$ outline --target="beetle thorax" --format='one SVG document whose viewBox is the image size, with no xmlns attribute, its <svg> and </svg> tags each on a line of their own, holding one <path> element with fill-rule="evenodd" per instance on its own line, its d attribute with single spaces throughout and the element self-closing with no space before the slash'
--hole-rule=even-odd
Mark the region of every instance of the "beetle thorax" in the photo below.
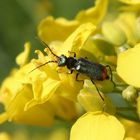
<svg viewBox="0 0 140 140">
<path fill-rule="evenodd" d="M 66 65 L 68 69 L 75 69 L 75 64 L 77 63 L 77 59 L 73 57 L 68 57 L 67 60 L 67 64 Z"/>
</svg>

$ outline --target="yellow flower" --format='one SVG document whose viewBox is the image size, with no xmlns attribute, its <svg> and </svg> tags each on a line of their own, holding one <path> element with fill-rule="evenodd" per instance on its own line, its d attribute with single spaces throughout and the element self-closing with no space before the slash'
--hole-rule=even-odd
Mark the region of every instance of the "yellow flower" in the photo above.
<svg viewBox="0 0 140 140">
<path fill-rule="evenodd" d="M 123 140 L 125 132 L 124 129 L 123 125 L 113 116 L 106 113 L 100 112 L 88 112 L 78 119 L 71 129 L 70 140 Z"/>
<path fill-rule="evenodd" d="M 139 27 L 140 23 L 138 21 L 138 17 L 136 13 L 132 12 L 124 12 L 120 14 L 119 14 L 118 18 L 115 20 L 115 24 L 120 27 L 127 37 L 127 43 L 134 45 L 140 38 L 139 35 Z"/>
<path fill-rule="evenodd" d="M 14 70 L 9 77 L 6 78 L 3 83 L 0 90 L 1 94 L 0 98 L 0 102 L 4 104 L 5 108 L 5 113 L 1 114 L 0 117 L 0 123 L 7 120 L 12 121 L 25 123 L 29 124 L 44 125 L 49 125 L 53 123 L 54 115 L 54 111 L 52 106 L 52 110 L 51 107 L 50 103 L 40 104 L 42 105 L 39 104 L 33 108 L 26 110 L 25 109 L 27 103 L 34 98 L 32 86 L 30 83 L 26 82 L 26 76 L 27 76 L 29 71 L 33 68 L 34 65 L 30 63 L 23 66 L 19 69 Z M 38 80 L 38 78 L 37 74 L 33 76 L 36 77 Z M 36 73 L 40 74 L 40 71 L 36 71 Z M 27 45 L 28 48 L 29 46 L 29 44 L 25 44 Z M 23 60 L 25 60 L 25 59 L 23 56 Z M 26 55 L 24 55 L 26 57 L 27 59 Z M 26 48 L 25 51 L 26 53 Z"/>
<path fill-rule="evenodd" d="M 12 140 L 8 134 L 4 132 L 1 132 L 0 135 L 0 139 L 3 140 Z"/>
<path fill-rule="evenodd" d="M 140 62 L 139 64 L 140 56 L 140 44 L 138 44 L 133 48 L 129 49 L 124 52 L 120 53 L 118 56 L 117 68 L 117 72 L 119 75 L 127 84 L 132 85 L 135 87 L 140 87 Z"/>
<path fill-rule="evenodd" d="M 67 75 L 65 71 L 65 73 L 58 73 L 56 64 L 48 64 L 48 65 L 35 70 L 31 72 L 35 67 L 35 65 L 37 66 L 44 63 L 49 60 L 55 58 L 52 55 L 44 56 L 42 52 L 36 51 L 38 55 L 38 59 L 34 60 L 27 64 L 26 64 L 29 52 L 30 45 L 27 43 L 25 46 L 25 51 L 18 55 L 17 60 L 18 64 L 20 64 L 20 68 L 13 71 L 10 76 L 5 79 L 3 83 L 1 88 L 1 92 L 0 101 L 4 104 L 6 113 L 0 115 L 0 122 L 6 121 L 6 120 L 25 123 L 29 124 L 40 125 L 52 125 L 55 116 L 68 120 L 69 120 L 76 116 L 75 102 L 70 100 L 76 100 L 78 92 L 82 87 L 82 83 L 75 82 L 75 75 Z M 56 53 L 57 55 L 61 54 L 68 55 L 68 51 L 75 51 L 78 53 L 88 38 L 93 32 L 95 30 L 95 26 L 90 23 L 82 25 L 62 44 L 63 50 L 60 48 Z"/>
<path fill-rule="evenodd" d="M 127 12 L 127 10 L 123 9 L 123 13 L 116 10 L 116 15 L 111 12 L 107 13 L 106 12 L 112 5 L 108 9 L 108 0 L 96 0 L 94 7 L 79 12 L 73 20 L 67 20 L 63 18 L 59 18 L 55 19 L 51 16 L 49 16 L 42 21 L 38 27 L 38 37 L 45 42 L 47 42 L 52 51 L 51 52 L 47 46 L 44 50 L 45 54 L 39 50 L 34 51 L 38 57 L 37 59 L 33 59 L 28 63 L 28 58 L 30 50 L 30 43 L 25 44 L 25 50 L 17 56 L 16 61 L 19 67 L 12 70 L 11 74 L 3 81 L 0 91 L 0 102 L 5 106 L 5 112 L 0 114 L 0 124 L 6 120 L 21 123 L 36 125 L 47 126 L 53 125 L 55 118 L 58 118 L 70 121 L 78 116 L 76 107 L 77 101 L 79 106 L 84 108 L 87 112 L 86 114 L 79 118 L 77 122 L 73 125 L 71 132 L 71 140 L 105 140 L 103 139 L 112 140 L 123 140 L 124 136 L 124 128 L 114 115 L 118 110 L 118 108 L 114 106 L 112 101 L 109 98 L 110 95 L 105 95 L 102 93 L 112 93 L 113 97 L 115 97 L 113 91 L 115 88 L 115 92 L 119 93 L 123 91 L 124 87 L 120 85 L 115 87 L 114 86 L 111 80 L 95 81 L 97 83 L 97 89 L 93 84 L 90 80 L 86 80 L 82 73 L 80 79 L 84 80 L 84 84 L 75 80 L 76 72 L 70 75 L 66 73 L 70 71 L 65 67 L 61 68 L 57 66 L 57 58 L 52 52 L 57 55 L 57 56 L 64 55 L 68 57 L 74 55 L 69 52 L 75 52 L 77 59 L 81 57 L 88 57 L 89 60 L 105 65 L 111 65 L 111 68 L 116 69 L 116 59 L 117 61 L 117 71 L 119 75 L 126 83 L 139 88 L 140 86 L 139 74 L 140 68 L 139 60 L 140 48 L 140 44 L 137 44 L 135 47 L 128 50 L 117 55 L 116 50 L 120 48 L 120 45 L 133 46 L 140 40 L 140 27 L 138 13 L 131 12 Z M 139 7 L 139 2 L 135 1 L 119 0 L 125 3 L 129 3 L 131 6 L 135 3 Z M 107 70 L 108 74 L 111 78 L 113 72 L 113 80 L 115 79 L 114 72 Z M 134 102 L 137 97 L 137 91 L 134 87 L 133 91 L 135 95 L 133 98 Z M 138 115 L 140 111 L 139 98 L 138 100 Z M 116 9 L 121 9 L 122 5 L 118 4 Z M 52 60 L 56 62 L 56 63 L 46 63 Z M 100 93 L 96 91 L 99 89 Z M 111 4 L 116 2 L 112 1 Z M 86 77 L 87 79 L 91 77 Z"/>
<path fill-rule="evenodd" d="M 139 122 L 137 122 L 130 120 L 126 119 L 122 118 L 124 119 L 120 119 L 121 122 L 124 126 L 126 131 L 125 136 L 126 137 L 125 140 L 130 140 L 128 139 L 133 140 L 139 140 L 140 139 L 140 135 L 139 130 L 140 132 L 140 126 Z"/>
<path fill-rule="evenodd" d="M 41 21 L 41 22 L 38 28 L 38 34 L 41 39 L 47 42 L 56 41 L 64 41 L 78 26 L 84 23 L 89 22 L 90 22 L 96 25 L 99 24 L 105 15 L 106 13 L 108 2 L 108 0 L 96 0 L 96 2 L 95 7 L 90 8 L 86 10 L 80 11 L 77 15 L 74 20 L 67 20 L 63 18 L 59 18 L 55 19 L 51 16 L 49 16 Z"/>
<path fill-rule="evenodd" d="M 102 27 L 102 31 L 104 35 L 108 40 L 109 41 L 115 45 L 119 46 L 123 45 L 126 41 L 126 37 L 125 33 L 121 30 L 121 28 L 113 23 L 109 22 L 104 22 Z"/>
</svg>

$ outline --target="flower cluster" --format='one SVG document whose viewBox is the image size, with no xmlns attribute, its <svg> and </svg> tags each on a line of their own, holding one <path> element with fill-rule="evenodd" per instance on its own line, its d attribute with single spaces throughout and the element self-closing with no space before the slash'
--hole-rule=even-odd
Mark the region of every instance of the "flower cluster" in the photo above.
<svg viewBox="0 0 140 140">
<path fill-rule="evenodd" d="M 27 42 L 24 47 L 25 48 L 23 52 L 17 56 L 16 61 L 20 68 L 14 68 L 9 75 L 3 82 L 0 89 L 0 102 L 5 106 L 5 112 L 0 115 L 0 123 L 7 121 L 11 121 L 28 124 L 44 126 L 52 126 L 56 119 L 62 119 L 68 122 L 71 122 L 78 119 L 72 126 L 70 134 L 70 140 L 117 140 L 130 139 L 125 137 L 125 129 L 119 120 L 115 115 L 122 117 L 123 115 L 129 119 L 135 119 L 137 122 L 140 115 L 140 99 L 139 95 L 140 81 L 140 65 L 139 61 L 140 57 L 140 9 L 140 2 L 137 0 L 119 0 L 115 1 L 103 0 L 96 0 L 95 6 L 79 12 L 73 20 L 67 20 L 63 18 L 54 19 L 51 15 L 42 20 L 38 27 L 38 34 L 39 38 L 48 44 L 53 52 L 54 53 L 59 56 L 62 54 L 68 57 L 72 55 L 70 52 L 75 52 L 77 57 L 78 58 L 82 57 L 99 64 L 111 66 L 112 71 L 108 71 L 111 79 L 111 72 L 113 77 L 113 83 L 111 80 L 95 81 L 96 85 L 105 100 L 103 101 L 100 97 L 96 88 L 92 83 L 89 78 L 81 74 L 79 78 L 84 79 L 84 84 L 75 80 L 76 72 L 68 74 L 69 70 L 65 67 L 58 67 L 56 63 L 49 63 L 45 65 L 42 64 L 52 60 L 56 61 L 56 58 L 46 46 L 43 53 L 38 49 L 35 52 L 39 58 L 30 60 L 28 58 L 30 51 L 30 43 Z M 80 110 L 84 109 L 85 114 Z M 41 65 L 43 65 L 42 67 L 37 67 Z"/>
</svg>

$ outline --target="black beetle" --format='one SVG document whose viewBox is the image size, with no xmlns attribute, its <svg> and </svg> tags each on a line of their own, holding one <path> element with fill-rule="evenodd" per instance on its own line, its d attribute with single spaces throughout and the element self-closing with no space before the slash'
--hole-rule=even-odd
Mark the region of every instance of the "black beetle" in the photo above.
<svg viewBox="0 0 140 140">
<path fill-rule="evenodd" d="M 43 64 L 42 64 L 35 68 L 31 71 L 30 72 L 34 71 L 34 70 L 39 68 L 49 63 L 57 63 L 58 65 L 58 67 L 62 67 L 66 66 L 70 71 L 69 75 L 70 74 L 72 74 L 74 70 L 75 71 L 77 72 L 76 76 L 76 80 L 79 81 L 84 81 L 82 80 L 78 80 L 78 76 L 79 74 L 83 74 L 90 78 L 90 79 L 95 86 L 102 100 L 104 101 L 104 99 L 101 94 L 96 85 L 94 81 L 95 80 L 101 81 L 109 79 L 109 76 L 107 71 L 107 67 L 109 68 L 111 76 L 111 78 L 110 78 L 114 85 L 114 83 L 112 79 L 112 71 L 109 65 L 105 65 L 105 66 L 101 64 L 92 62 L 92 61 L 87 60 L 87 58 L 81 58 L 77 59 L 76 57 L 76 53 L 74 52 L 69 52 L 74 54 L 73 58 L 72 56 L 68 57 L 62 54 L 63 55 L 58 56 L 55 54 L 53 52 L 50 48 L 44 41 L 40 40 L 41 43 L 48 48 L 51 53 L 58 59 L 56 60 L 52 60 L 48 61 Z"/>
</svg>

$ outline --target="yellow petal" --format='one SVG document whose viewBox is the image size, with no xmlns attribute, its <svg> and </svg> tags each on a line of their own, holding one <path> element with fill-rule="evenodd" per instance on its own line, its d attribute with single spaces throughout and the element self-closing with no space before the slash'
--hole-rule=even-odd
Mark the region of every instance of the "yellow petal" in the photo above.
<svg viewBox="0 0 140 140">
<path fill-rule="evenodd" d="M 61 128 L 60 126 L 60 128 L 53 130 L 53 133 L 52 131 L 50 136 L 49 134 L 49 139 L 48 138 L 47 136 L 47 140 L 63 140 L 68 140 L 69 134 L 68 130 L 66 129 L 68 128 L 62 128 L 64 127 Z"/>
<path fill-rule="evenodd" d="M 133 48 L 126 50 L 128 51 L 123 52 L 118 55 L 117 68 L 117 72 L 120 77 L 128 84 L 133 85 L 135 87 L 140 87 L 140 61 L 139 63 L 140 57 L 140 44 L 138 44 Z"/>
<path fill-rule="evenodd" d="M 118 0 L 124 3 L 129 4 L 135 5 L 136 4 L 140 4 L 140 1 L 138 0 Z"/>
<path fill-rule="evenodd" d="M 127 42 L 133 44 L 135 44 L 137 40 L 136 39 L 136 34 L 135 36 L 136 32 L 136 21 L 137 17 L 135 13 L 131 12 L 123 12 L 125 13 L 121 13 L 115 21 L 115 24 L 119 26 L 123 31 L 127 37 Z"/>
<path fill-rule="evenodd" d="M 123 125 L 125 128 L 126 133 L 125 136 L 126 138 L 123 140 L 139 140 L 140 138 L 140 132 L 139 134 L 140 130 L 140 123 L 132 120 L 124 119 L 126 118 L 121 118 L 120 120 Z"/>
<path fill-rule="evenodd" d="M 96 5 L 86 10 L 81 11 L 77 14 L 76 18 L 72 20 L 68 20 L 63 18 L 59 18 L 55 19 L 51 16 L 48 17 L 42 20 L 38 28 L 38 36 L 43 40 L 46 42 L 50 42 L 55 40 L 56 41 L 64 41 L 78 26 L 84 23 L 90 22 L 94 24 L 100 24 L 98 23 L 102 20 L 106 13 L 108 2 L 108 0 L 96 0 Z"/>
<path fill-rule="evenodd" d="M 135 138 L 131 137 L 127 137 L 123 140 L 137 140 Z"/>
<path fill-rule="evenodd" d="M 32 90 L 30 85 L 24 85 L 22 90 L 19 92 L 17 94 L 14 99 L 10 102 L 6 109 L 7 117 L 8 117 L 8 121 L 13 121 L 21 123 L 36 125 L 40 125 L 47 126 L 52 124 L 54 119 L 54 111 L 53 107 L 51 107 L 50 103 L 42 104 L 40 105 L 39 103 L 34 106 L 31 108 L 27 110 L 25 110 L 25 107 L 28 102 L 33 98 Z"/>
<path fill-rule="evenodd" d="M 122 31 L 121 28 L 112 22 L 104 22 L 102 27 L 102 31 L 104 35 L 107 39 L 107 40 L 115 45 L 120 46 L 126 42 L 126 36 L 124 32 L 123 33 L 123 29 Z"/>
<path fill-rule="evenodd" d="M 79 22 L 74 20 L 70 21 L 63 18 L 59 18 L 55 19 L 51 16 L 48 17 L 42 20 L 40 24 L 39 23 L 38 32 L 38 36 L 43 40 L 47 42 L 50 42 L 55 40 L 56 42 L 57 40 L 61 41 L 65 40 L 76 28 L 79 24 Z"/>
<path fill-rule="evenodd" d="M 67 75 L 69 74 L 60 73 L 59 75 L 62 82 L 61 83 L 61 84 L 57 90 L 57 94 L 58 92 L 60 96 L 61 94 L 61 96 L 73 101 L 77 101 L 77 95 L 81 89 L 83 84 L 82 82 L 77 82 L 75 79 L 76 74 L 75 76 L 75 74 L 69 75 L 71 74 Z"/>
<path fill-rule="evenodd" d="M 71 101 L 56 94 L 57 95 L 53 96 L 52 97 L 50 100 L 51 103 L 55 109 L 56 116 L 66 120 L 70 120 L 74 118 L 75 116 L 76 118 L 76 113 L 75 102 Z"/>
<path fill-rule="evenodd" d="M 42 83 L 41 92 L 40 90 L 39 95 L 37 92 L 37 95 L 34 95 L 34 98 L 28 102 L 26 103 L 25 110 L 27 110 L 32 107 L 38 104 L 42 104 L 49 100 L 59 86 L 60 85 L 60 81 L 58 81 L 51 79 L 48 78 L 47 80 Z M 37 84 L 36 87 L 37 89 Z"/>
<path fill-rule="evenodd" d="M 1 132 L 0 135 L 0 140 L 12 140 L 8 134 L 4 132 Z"/>
<path fill-rule="evenodd" d="M 137 111 L 140 119 L 140 95 L 137 100 Z"/>
<path fill-rule="evenodd" d="M 34 59 L 30 62 L 34 64 L 34 67 L 29 70 L 29 75 L 28 73 L 29 79 L 30 80 L 35 81 L 39 78 L 35 76 L 39 76 L 39 74 L 41 79 L 42 76 L 45 77 L 45 75 L 50 77 L 51 78 L 55 79 L 59 79 L 58 76 L 58 72 L 57 74 L 56 67 L 57 65 L 53 63 L 50 63 L 46 65 L 44 65 L 38 68 L 37 67 L 49 61 L 54 59 L 54 56 L 52 59 L 49 54 L 49 56 L 45 56 L 40 50 L 36 50 L 35 52 L 38 56 L 38 59 Z"/>
<path fill-rule="evenodd" d="M 0 91 L 1 93 L 0 98 L 0 102 L 4 104 L 5 106 L 6 107 L 12 100 L 16 95 L 23 87 L 22 82 L 21 82 L 19 77 L 15 77 L 15 74 L 12 74 L 4 80 L 1 87 Z"/>
<path fill-rule="evenodd" d="M 68 51 L 77 52 L 81 49 L 81 46 L 82 48 L 84 44 L 87 40 L 90 35 L 95 31 L 96 27 L 91 23 L 85 23 L 87 24 L 83 24 L 76 29 L 67 39 L 63 44 L 62 47 L 64 49 L 60 50 L 60 54 L 70 55 L 68 53 Z"/>
<path fill-rule="evenodd" d="M 92 7 L 86 10 L 83 10 L 78 13 L 76 17 L 76 20 L 80 21 L 80 23 L 90 22 L 96 25 L 96 24 L 100 23 L 104 16 L 105 16 L 108 6 L 108 0 L 96 0 L 95 7 Z"/>
<path fill-rule="evenodd" d="M 115 117 L 105 113 L 95 112 L 97 113 L 89 112 L 87 113 L 78 119 L 71 129 L 70 140 L 123 140 L 125 132 L 123 125 L 118 121 Z"/>
<path fill-rule="evenodd" d="M 51 126 L 54 122 L 55 111 L 53 107 L 50 103 L 47 102 L 43 104 L 39 104 L 39 103 L 35 106 L 34 106 L 27 110 L 19 113 L 19 114 L 16 115 L 11 118 L 11 120 L 19 123 L 26 124 L 41 126 Z"/>
<path fill-rule="evenodd" d="M 61 83 L 61 82 L 56 80 L 50 79 L 48 78 L 43 84 L 43 88 L 42 92 L 41 97 L 44 101 L 47 101 L 51 96 L 57 89 L 60 85 Z"/>
<path fill-rule="evenodd" d="M 3 123 L 8 120 L 8 116 L 7 113 L 3 113 L 1 114 L 0 115 L 0 124 Z"/>
<path fill-rule="evenodd" d="M 62 54 L 64 54 L 68 56 L 71 54 L 67 52 L 69 51 L 76 52 L 78 53 L 81 48 L 83 48 L 84 45 L 87 40 L 91 34 L 95 31 L 96 27 L 91 23 L 86 23 L 81 25 L 65 40 L 63 44 L 61 42 L 61 45 L 57 43 L 53 43 L 53 45 L 51 45 L 51 49 L 53 49 L 55 46 L 55 54 L 59 55 L 58 56 Z M 51 59 L 50 57 L 49 61 Z"/>
<path fill-rule="evenodd" d="M 22 66 L 26 64 L 27 63 L 30 51 L 30 43 L 28 42 L 26 43 L 25 43 L 24 47 L 24 51 L 17 56 L 16 59 L 16 63 L 20 66 Z"/>
<path fill-rule="evenodd" d="M 87 80 L 85 80 L 84 83 L 84 87 L 81 91 L 80 89 L 80 93 L 78 95 L 78 99 L 79 103 L 83 106 L 86 111 L 93 111 L 91 112 L 100 111 L 105 111 L 111 114 L 115 114 L 116 111 L 115 106 L 114 106 L 109 98 L 105 96 L 100 92 L 103 98 L 104 98 L 104 102 L 102 99 L 99 95 L 99 94 L 96 89 L 94 85 L 93 85 L 91 81 Z"/>
</svg>

